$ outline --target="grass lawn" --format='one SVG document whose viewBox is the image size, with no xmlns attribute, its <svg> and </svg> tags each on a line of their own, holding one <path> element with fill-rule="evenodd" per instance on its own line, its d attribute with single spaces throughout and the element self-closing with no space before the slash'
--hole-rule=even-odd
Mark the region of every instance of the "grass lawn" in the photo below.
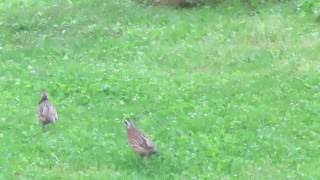
<svg viewBox="0 0 320 180">
<path fill-rule="evenodd" d="M 257 14 L 241 5 L 226 3 L 209 7 L 202 7 L 191 9 L 179 9 L 167 7 L 147 7 L 128 0 L 95 0 L 63 1 L 1 0 L 0 6 L 0 179 L 79 179 L 151 179 L 288 179 L 320 179 L 320 25 L 311 14 L 297 12 L 294 3 L 267 4 L 257 8 Z M 123 120 L 127 117 L 134 117 L 137 125 L 154 140 L 161 154 L 142 161 L 127 145 Z M 36 116 L 40 94 L 43 89 L 48 90 L 51 100 L 57 107 L 60 117 L 58 123 L 42 131 Z"/>
</svg>

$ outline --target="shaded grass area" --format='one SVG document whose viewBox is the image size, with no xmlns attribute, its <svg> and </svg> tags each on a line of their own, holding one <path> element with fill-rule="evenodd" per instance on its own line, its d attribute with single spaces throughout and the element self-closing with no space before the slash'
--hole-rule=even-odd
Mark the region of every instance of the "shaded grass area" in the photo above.
<svg viewBox="0 0 320 180">
<path fill-rule="evenodd" d="M 0 6 L 0 91 L 0 142 L 0 164 L 1 178 L 78 178 L 127 177 L 131 179 L 207 178 L 314 178 L 319 177 L 320 136 L 319 109 L 319 60 L 320 50 L 319 26 L 310 15 L 296 13 L 291 3 L 271 4 L 267 7 L 259 7 L 259 13 L 252 16 L 245 7 L 223 4 L 216 7 L 202 7 L 191 9 L 178 9 L 166 7 L 145 7 L 129 1 L 49 1 L 1 1 Z M 129 116 L 136 118 L 137 124 L 154 139 L 161 152 L 160 156 L 153 157 L 144 162 L 131 151 L 126 143 L 122 119 Z M 42 89 L 47 89 L 60 114 L 60 122 L 43 132 L 36 120 L 37 103 Z"/>
</svg>

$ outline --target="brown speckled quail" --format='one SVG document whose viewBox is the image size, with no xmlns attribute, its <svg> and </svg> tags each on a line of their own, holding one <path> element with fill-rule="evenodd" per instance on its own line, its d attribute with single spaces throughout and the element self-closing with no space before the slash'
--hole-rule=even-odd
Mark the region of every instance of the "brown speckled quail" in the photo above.
<svg viewBox="0 0 320 180">
<path fill-rule="evenodd" d="M 136 153 L 140 155 L 142 157 L 146 157 L 151 155 L 157 153 L 157 150 L 153 142 L 140 131 L 135 127 L 134 123 L 130 120 L 125 120 L 124 123 L 127 133 L 127 138 L 128 142 Z"/>
<path fill-rule="evenodd" d="M 49 102 L 48 95 L 48 94 L 45 90 L 42 94 L 41 98 L 39 102 L 38 118 L 40 122 L 41 124 L 42 122 L 43 127 L 48 124 L 53 123 L 55 123 L 58 119 L 58 114 L 56 108 Z"/>
</svg>

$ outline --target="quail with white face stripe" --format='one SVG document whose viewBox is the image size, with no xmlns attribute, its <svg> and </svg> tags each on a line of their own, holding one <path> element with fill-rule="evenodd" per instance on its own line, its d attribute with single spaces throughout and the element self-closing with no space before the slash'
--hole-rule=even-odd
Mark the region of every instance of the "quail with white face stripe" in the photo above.
<svg viewBox="0 0 320 180">
<path fill-rule="evenodd" d="M 157 153 L 157 150 L 153 142 L 138 129 L 136 128 L 134 124 L 131 120 L 128 119 L 124 121 L 124 124 L 126 128 L 127 134 L 127 138 L 128 142 L 136 153 L 140 155 L 142 157 L 146 157 L 151 155 Z"/>
</svg>

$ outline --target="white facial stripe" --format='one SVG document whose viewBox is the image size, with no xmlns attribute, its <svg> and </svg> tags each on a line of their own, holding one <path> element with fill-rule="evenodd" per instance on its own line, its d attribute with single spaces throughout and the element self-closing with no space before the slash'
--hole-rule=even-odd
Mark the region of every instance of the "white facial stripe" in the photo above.
<svg viewBox="0 0 320 180">
<path fill-rule="evenodd" d="M 129 121 L 128 120 L 124 120 L 126 121 L 124 122 L 127 127 L 131 126 L 130 125 Z"/>
</svg>

